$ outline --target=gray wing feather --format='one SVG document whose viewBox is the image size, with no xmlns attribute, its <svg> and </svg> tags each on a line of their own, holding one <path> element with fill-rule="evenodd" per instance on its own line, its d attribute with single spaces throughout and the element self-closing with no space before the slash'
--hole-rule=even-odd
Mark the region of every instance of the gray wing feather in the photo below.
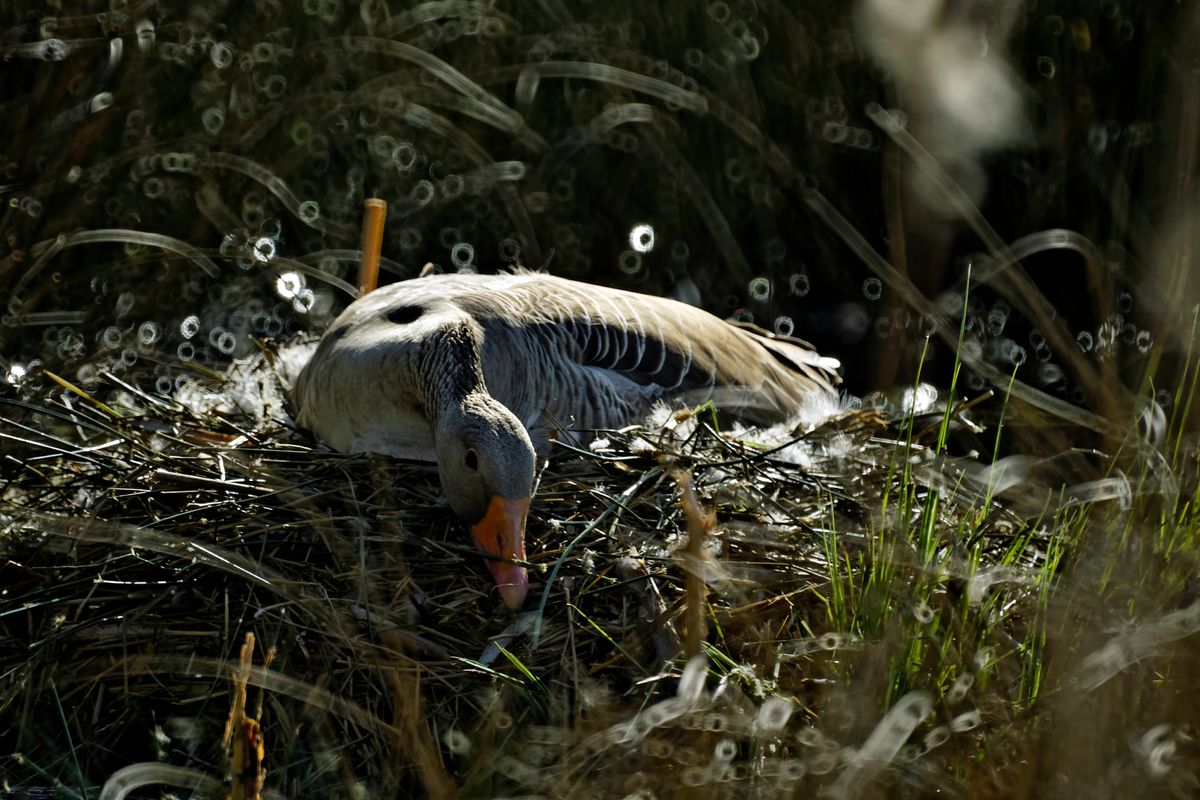
<svg viewBox="0 0 1200 800">
<path fill-rule="evenodd" d="M 804 342 L 781 340 L 764 331 L 734 326 L 701 310 L 669 299 L 576 283 L 544 275 L 508 275 L 503 313 L 538 331 L 537 338 L 549 363 L 542 378 L 554 389 L 546 404 L 577 408 L 576 421 L 592 420 L 596 426 L 618 425 L 633 421 L 657 400 L 686 392 L 693 397 L 719 386 L 736 387 L 757 398 L 745 407 L 750 411 L 774 408 L 773 414 L 755 413 L 756 417 L 786 418 L 790 409 L 815 394 L 835 395 L 836 361 L 819 357 Z M 562 370 L 569 362 L 588 370 Z"/>
</svg>

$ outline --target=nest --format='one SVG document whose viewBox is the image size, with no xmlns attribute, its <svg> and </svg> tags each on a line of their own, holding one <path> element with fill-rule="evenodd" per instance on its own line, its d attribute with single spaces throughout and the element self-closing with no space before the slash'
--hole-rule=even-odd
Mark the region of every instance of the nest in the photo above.
<svg viewBox="0 0 1200 800">
<path fill-rule="evenodd" d="M 125 408 L 102 407 L 71 392 L 46 391 L 41 403 L 7 401 L 4 414 L 2 631 L 12 646 L 0 653 L 0 705 L 8 719 L 6 781 L 20 797 L 55 788 L 71 797 L 155 783 L 244 797 L 387 797 L 519 794 L 592 796 L 789 796 L 822 788 L 843 793 L 904 784 L 925 792 L 952 785 L 947 764 L 967 765 L 1012 723 L 1036 588 L 1019 571 L 1037 568 L 1039 530 L 996 504 L 942 502 L 913 464 L 930 462 L 920 421 L 890 422 L 869 411 L 847 413 L 812 431 L 731 429 L 712 409 L 662 414 L 646 425 L 598 433 L 589 447 L 560 445 L 541 472 L 528 527 L 531 593 L 522 613 L 504 610 L 479 556 L 442 501 L 433 465 L 331 453 L 258 405 L 253 416 L 221 403 L 190 407 L 125 386 Z M 977 585 L 990 564 L 1005 564 L 1002 593 Z M 994 759 L 966 780 L 986 788 L 1005 770 Z M 260 363 L 243 373 L 269 389 L 274 375 Z M 987 696 L 970 700 L 979 681 L 991 681 Z M 688 661 L 688 632 L 704 644 Z"/>
</svg>

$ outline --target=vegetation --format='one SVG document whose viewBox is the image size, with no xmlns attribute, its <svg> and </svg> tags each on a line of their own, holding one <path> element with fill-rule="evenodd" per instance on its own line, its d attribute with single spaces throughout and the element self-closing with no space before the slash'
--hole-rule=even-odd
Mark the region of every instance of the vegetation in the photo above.
<svg viewBox="0 0 1200 800">
<path fill-rule="evenodd" d="M 0 331 L 0 782 L 11 797 L 665 797 L 1194 796 L 1199 781 L 1200 651 L 1200 483 L 1195 63 L 1200 15 L 1189 3 L 1015 4 L 855 2 L 389 3 L 54 2 L 41 9 L 2 7 Z M 717 408 L 665 409 L 644 424 L 556 448 L 541 474 L 529 521 L 531 595 L 523 612 L 504 610 L 469 539 L 442 505 L 431 465 L 331 453 L 292 425 L 282 366 L 294 343 L 319 333 L 354 294 L 361 203 L 384 197 L 383 279 L 415 276 L 423 266 L 481 272 L 516 265 L 681 297 L 785 335 L 803 335 L 845 363 L 845 409 L 821 424 L 749 430 Z"/>
</svg>

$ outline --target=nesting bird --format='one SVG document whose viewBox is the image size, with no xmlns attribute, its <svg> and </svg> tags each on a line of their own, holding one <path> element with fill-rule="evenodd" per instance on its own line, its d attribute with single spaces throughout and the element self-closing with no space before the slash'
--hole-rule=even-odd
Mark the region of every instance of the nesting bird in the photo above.
<svg viewBox="0 0 1200 800">
<path fill-rule="evenodd" d="M 447 501 L 484 553 L 504 603 L 519 608 L 528 590 L 525 556 L 524 530 L 538 454 L 547 455 L 552 436 L 640 422 L 656 403 L 680 397 L 696 403 L 722 393 L 721 404 L 757 422 L 780 421 L 815 403 L 833 407 L 838 361 L 821 357 L 805 344 L 727 322 L 697 308 L 669 299 L 591 285 L 533 272 L 498 275 L 434 275 L 392 284 L 356 300 L 331 324 L 294 387 L 299 422 L 336 451 L 373 452 L 435 462 Z"/>
</svg>

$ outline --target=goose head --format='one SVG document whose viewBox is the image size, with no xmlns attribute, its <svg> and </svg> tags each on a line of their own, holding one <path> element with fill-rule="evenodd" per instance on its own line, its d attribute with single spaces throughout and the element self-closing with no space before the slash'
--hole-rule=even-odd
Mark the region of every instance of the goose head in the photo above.
<svg viewBox="0 0 1200 800">
<path fill-rule="evenodd" d="M 524 529 L 534 480 L 535 452 L 526 428 L 506 407 L 484 392 L 473 392 L 438 415 L 434 428 L 436 462 L 443 490 L 452 509 L 460 520 L 470 528 L 476 545 L 488 556 L 487 564 L 505 604 L 514 610 L 522 605 L 528 589 L 527 570 L 511 562 L 525 560 Z"/>
</svg>

